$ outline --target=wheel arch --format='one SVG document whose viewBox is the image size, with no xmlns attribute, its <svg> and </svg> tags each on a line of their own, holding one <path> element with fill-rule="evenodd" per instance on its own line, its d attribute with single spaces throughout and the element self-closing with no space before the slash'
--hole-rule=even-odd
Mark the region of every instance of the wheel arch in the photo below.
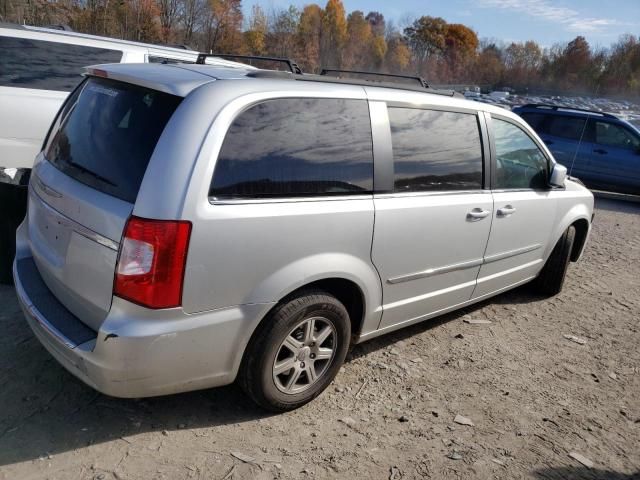
<svg viewBox="0 0 640 480">
<path fill-rule="evenodd" d="M 552 234 L 551 239 L 546 248 L 544 259 L 547 260 L 553 249 L 561 237 L 568 228 L 573 225 L 576 229 L 576 238 L 574 242 L 574 248 L 571 254 L 571 260 L 575 262 L 578 260 L 586 243 L 590 229 L 590 222 L 592 211 L 587 204 L 582 202 L 574 205 L 565 212 L 560 215 Z"/>
<path fill-rule="evenodd" d="M 573 247 L 571 253 L 570 260 L 574 262 L 578 261 L 581 256 L 583 251 L 586 244 L 587 239 L 590 227 L 589 221 L 583 218 L 580 218 L 573 222 L 571 225 L 575 227 L 576 232 Z"/>
</svg>

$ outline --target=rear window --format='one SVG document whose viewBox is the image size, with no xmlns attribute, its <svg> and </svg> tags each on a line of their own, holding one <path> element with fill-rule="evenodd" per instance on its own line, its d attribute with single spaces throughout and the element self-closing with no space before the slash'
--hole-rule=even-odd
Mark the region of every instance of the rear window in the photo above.
<svg viewBox="0 0 640 480">
<path fill-rule="evenodd" d="M 389 108 L 394 166 L 394 192 L 410 192 L 456 190 L 473 190 L 482 188 L 483 159 L 479 128 L 477 118 L 475 114 L 406 108 Z"/>
<path fill-rule="evenodd" d="M 66 174 L 102 192 L 134 204 L 144 174 L 159 137 L 182 98 L 129 84 L 103 79 L 91 78 L 86 81 L 70 96 L 55 122 L 45 155 L 50 162 Z"/>
<path fill-rule="evenodd" d="M 525 112 L 519 115 L 530 125 L 532 129 L 538 133 L 544 133 L 544 121 L 547 115 L 540 113 L 535 113 Z"/>
<path fill-rule="evenodd" d="M 373 186 L 373 162 L 371 129 L 368 107 L 366 100 L 288 98 L 267 101 L 254 106 L 243 113 L 234 121 L 227 133 L 218 158 L 209 196 L 216 198 L 246 198 L 337 195 L 371 193 Z"/>
<path fill-rule="evenodd" d="M 580 140 L 585 128 L 586 119 L 584 118 L 565 116 L 556 116 L 551 116 L 549 127 L 548 134 L 554 136 L 574 140 Z"/>
<path fill-rule="evenodd" d="M 119 63 L 123 55 L 122 51 L 45 41 L 0 36 L 0 86 L 61 91 L 71 91 L 82 79 L 81 75 L 84 66 L 105 63 Z"/>
</svg>

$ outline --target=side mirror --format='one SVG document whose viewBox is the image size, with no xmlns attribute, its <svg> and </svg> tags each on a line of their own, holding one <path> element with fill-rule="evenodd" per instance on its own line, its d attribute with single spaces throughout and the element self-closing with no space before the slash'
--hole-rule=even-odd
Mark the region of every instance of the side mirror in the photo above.
<svg viewBox="0 0 640 480">
<path fill-rule="evenodd" d="M 551 173 L 549 182 L 552 186 L 561 187 L 565 187 L 565 180 L 567 176 L 567 168 L 560 164 L 555 164 Z"/>
</svg>

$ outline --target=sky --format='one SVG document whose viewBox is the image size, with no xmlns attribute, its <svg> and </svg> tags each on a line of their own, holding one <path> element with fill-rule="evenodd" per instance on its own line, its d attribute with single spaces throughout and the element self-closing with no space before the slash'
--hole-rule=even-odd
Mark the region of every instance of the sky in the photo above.
<svg viewBox="0 0 640 480">
<path fill-rule="evenodd" d="M 405 26 L 407 19 L 414 19 L 423 15 L 440 16 L 450 23 L 462 23 L 472 28 L 480 38 L 494 38 L 508 42 L 534 40 L 546 47 L 569 41 L 581 34 L 594 46 L 607 47 L 625 33 L 640 34 L 640 0 L 440 0 L 343 0 L 346 11 L 361 10 L 365 13 L 372 10 L 380 11 L 388 19 L 392 19 L 397 26 Z M 253 4 L 259 4 L 268 11 L 271 7 L 286 8 L 291 4 L 301 7 L 314 1 L 307 0 L 243 0 L 247 14 Z M 327 0 L 315 0 L 323 7 Z"/>
</svg>

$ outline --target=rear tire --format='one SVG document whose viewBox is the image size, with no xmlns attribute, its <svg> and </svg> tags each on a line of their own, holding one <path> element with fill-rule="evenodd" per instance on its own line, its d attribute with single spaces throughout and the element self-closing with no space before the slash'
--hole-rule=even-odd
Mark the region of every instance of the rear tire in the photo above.
<svg viewBox="0 0 640 480">
<path fill-rule="evenodd" d="M 263 408 L 277 412 L 293 410 L 313 400 L 332 382 L 344 361 L 350 343 L 351 327 L 348 311 L 339 300 L 323 291 L 306 291 L 285 300 L 275 307 L 254 333 L 245 352 L 238 379 L 241 387 L 253 401 Z"/>
<path fill-rule="evenodd" d="M 557 294 L 562 290 L 575 238 L 575 226 L 570 226 L 559 239 L 547 261 L 539 275 L 534 282 L 534 286 L 537 291 L 547 296 L 553 296 Z"/>
</svg>

